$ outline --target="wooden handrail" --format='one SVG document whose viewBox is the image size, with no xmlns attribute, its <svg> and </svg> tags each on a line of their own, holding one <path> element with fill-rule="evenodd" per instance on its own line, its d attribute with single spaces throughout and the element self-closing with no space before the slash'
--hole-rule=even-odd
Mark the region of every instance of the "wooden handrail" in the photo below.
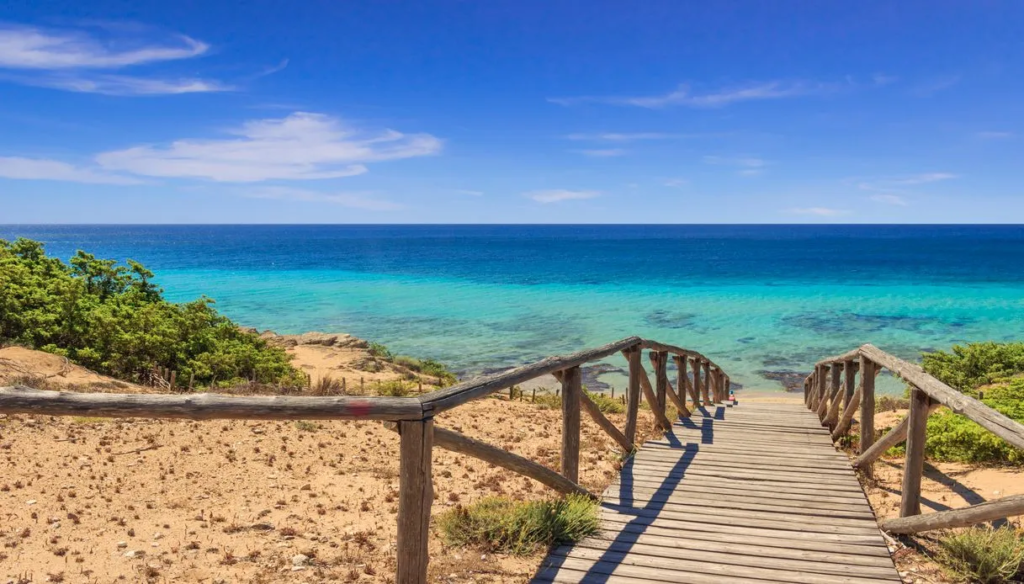
<svg viewBox="0 0 1024 584">
<path fill-rule="evenodd" d="M 633 336 L 600 347 L 562 356 L 551 357 L 501 373 L 476 378 L 417 397 L 297 396 L 235 396 L 207 393 L 186 395 L 90 393 L 43 391 L 21 386 L 0 388 L 0 413 L 110 417 L 175 418 L 199 420 L 225 419 L 286 420 L 381 420 L 400 434 L 400 448 L 397 581 L 403 584 L 425 584 L 427 576 L 429 522 L 432 499 L 432 450 L 435 446 L 466 454 L 534 479 L 558 491 L 594 496 L 578 483 L 581 408 L 623 448 L 626 457 L 635 449 L 637 417 L 641 393 L 647 398 L 659 427 L 669 431 L 673 422 L 666 417 L 667 397 L 672 399 L 683 416 L 690 414 L 685 404 L 687 390 L 698 407 L 702 389 L 705 406 L 728 398 L 728 377 L 722 368 L 698 352 Z M 550 373 L 562 383 L 562 443 L 561 474 L 518 455 L 434 425 L 434 416 L 468 402 Z M 621 433 L 582 390 L 580 365 L 622 352 L 630 365 L 626 429 Z M 657 390 L 653 387 L 640 358 L 642 348 L 656 352 L 655 367 Z M 677 395 L 666 375 L 667 355 L 672 353 L 680 364 Z M 691 388 L 685 374 L 687 361 L 692 363 L 694 381 Z M 708 397 L 708 387 L 715 388 L 715 401 Z"/>
<path fill-rule="evenodd" d="M 900 518 L 883 521 L 880 526 L 895 533 L 908 533 L 965 526 L 1024 513 L 1024 496 L 1011 496 L 967 508 L 920 515 L 920 486 L 922 480 L 927 417 L 940 406 L 946 406 L 955 413 L 962 415 L 998 436 L 1014 447 L 1024 449 L 1024 426 L 978 400 L 962 393 L 935 378 L 919 366 L 896 357 L 870 344 L 866 344 L 852 351 L 818 361 L 813 372 L 805 382 L 805 405 L 817 411 L 823 425 L 834 425 L 833 439 L 838 440 L 848 430 L 854 411 L 860 405 L 862 426 L 859 456 L 851 464 L 870 474 L 871 464 L 887 450 L 903 441 L 907 441 L 900 511 Z M 884 367 L 911 386 L 911 406 L 909 415 L 876 442 L 873 437 L 874 395 L 874 378 L 880 367 Z M 860 360 L 861 386 L 852 392 L 855 372 L 853 365 L 855 358 Z M 846 392 L 837 392 L 840 368 L 846 372 Z M 832 392 L 825 390 L 825 373 L 831 368 Z M 839 411 L 843 416 L 835 424 Z"/>
</svg>

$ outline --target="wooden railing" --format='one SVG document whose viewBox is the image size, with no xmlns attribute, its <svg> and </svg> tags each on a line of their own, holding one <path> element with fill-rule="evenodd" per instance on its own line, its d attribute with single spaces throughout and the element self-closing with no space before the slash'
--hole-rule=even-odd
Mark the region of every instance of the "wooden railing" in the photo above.
<svg viewBox="0 0 1024 584">
<path fill-rule="evenodd" d="M 975 422 L 1015 447 L 1024 449 L 1024 426 L 979 401 L 948 386 L 924 371 L 920 366 L 900 359 L 869 344 L 847 353 L 819 361 L 804 383 L 805 404 L 812 410 L 816 411 L 823 424 L 831 429 L 833 439 L 838 440 L 849 431 L 854 414 L 860 408 L 859 453 L 852 464 L 870 475 L 872 463 L 891 447 L 906 440 L 906 450 L 899 518 L 882 521 L 879 527 L 892 533 L 907 534 L 931 530 L 967 526 L 1012 516 L 1024 514 L 1024 495 L 1010 496 L 961 509 L 921 514 L 921 486 L 928 415 L 940 406 L 945 406 Z M 905 419 L 878 440 L 874 440 L 875 378 L 884 367 L 911 386 L 909 414 Z M 859 372 L 860 384 L 855 383 Z"/>
<path fill-rule="evenodd" d="M 721 403 L 729 398 L 729 378 L 719 366 L 697 352 L 632 336 L 601 347 L 546 359 L 502 373 L 470 380 L 417 397 L 239 397 L 211 394 L 188 395 L 84 393 L 44 391 L 23 387 L 0 387 L 0 413 L 19 414 L 196 419 L 323 420 L 381 420 L 400 435 L 400 485 L 398 517 L 398 580 L 401 584 L 427 582 L 428 529 L 432 500 L 432 450 L 434 446 L 469 455 L 534 479 L 561 493 L 577 493 L 594 496 L 579 484 L 580 414 L 582 409 L 630 455 L 635 450 L 638 412 L 642 393 L 647 400 L 660 428 L 668 430 L 672 422 L 665 413 L 669 399 L 682 417 L 690 415 L 686 396 L 690 397 L 691 407 Z M 458 433 L 435 426 L 434 416 L 470 401 L 551 373 L 561 384 L 562 412 L 562 443 L 560 473 L 525 458 Z M 608 420 L 583 390 L 580 366 L 622 352 L 629 364 L 626 422 L 622 431 Z M 641 352 L 648 349 L 656 380 L 653 386 L 643 365 Z M 670 354 L 677 364 L 676 392 L 666 373 Z"/>
</svg>

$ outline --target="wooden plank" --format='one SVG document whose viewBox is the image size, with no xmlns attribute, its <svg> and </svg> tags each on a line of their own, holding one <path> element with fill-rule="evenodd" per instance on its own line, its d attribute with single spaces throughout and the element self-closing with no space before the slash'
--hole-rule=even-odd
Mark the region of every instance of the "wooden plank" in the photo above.
<svg viewBox="0 0 1024 584">
<path fill-rule="evenodd" d="M 582 389 L 582 380 L 580 368 L 576 366 L 562 371 L 562 437 L 561 460 L 561 473 L 565 478 L 574 483 L 578 483 L 580 439 L 580 404 Z"/>
<path fill-rule="evenodd" d="M 693 485 L 711 486 L 746 489 L 754 496 L 762 492 L 797 494 L 807 496 L 815 496 L 820 495 L 822 490 L 821 486 L 810 487 L 805 485 L 764 481 L 752 481 L 712 475 L 695 474 L 686 477 L 686 483 Z M 664 479 L 650 478 L 642 476 L 629 477 L 623 482 L 613 483 L 608 489 L 622 487 L 626 489 L 639 488 L 663 488 L 666 482 Z M 864 496 L 862 492 L 830 490 L 831 495 L 858 500 Z"/>
<path fill-rule="evenodd" d="M 710 514 L 692 513 L 685 519 L 639 516 L 632 513 L 620 513 L 613 509 L 602 509 L 598 515 L 603 518 L 616 516 L 620 519 L 626 518 L 637 523 L 652 524 L 663 526 L 673 526 L 683 529 L 698 529 L 702 527 L 706 530 L 713 530 L 723 534 L 744 533 L 759 535 L 768 535 L 772 534 L 793 539 L 813 539 L 837 542 L 858 541 L 882 541 L 878 527 L 863 528 L 831 526 L 823 523 L 805 524 L 801 530 L 797 524 L 769 520 L 728 517 L 721 517 Z"/>
<path fill-rule="evenodd" d="M 693 513 L 712 513 L 719 517 L 734 517 L 744 519 L 754 518 L 803 525 L 826 518 L 832 525 L 852 527 L 876 526 L 874 516 L 869 513 L 860 513 L 849 515 L 833 510 L 806 509 L 799 512 L 781 512 L 777 510 L 771 510 L 772 505 L 765 505 L 766 509 L 751 509 L 747 506 L 740 507 L 729 505 L 675 503 L 658 501 L 654 503 L 656 508 L 651 516 L 639 512 L 639 516 L 650 516 L 661 518 L 674 518 L 688 520 Z M 634 500 L 605 497 L 602 501 L 602 507 L 625 512 L 634 504 Z"/>
<path fill-rule="evenodd" d="M 813 574 L 820 578 L 831 575 L 873 578 L 899 582 L 894 576 L 891 565 L 874 565 L 875 559 L 848 555 L 838 556 L 821 555 L 818 559 L 785 557 L 778 555 L 779 548 L 761 548 L 730 545 L 726 542 L 721 542 L 716 549 L 699 540 L 690 540 L 691 550 L 705 552 L 698 561 L 707 561 L 709 555 L 722 563 L 737 567 L 756 568 L 760 567 L 804 574 Z M 620 554 L 637 554 L 677 561 L 672 563 L 672 568 L 689 568 L 688 562 L 696 560 L 692 551 L 673 545 L 666 537 L 653 541 L 649 538 L 633 541 L 617 541 L 605 539 L 589 538 L 574 547 L 597 551 L 604 551 Z M 561 550 L 565 555 L 573 557 L 584 557 L 567 546 L 561 546 Z M 858 559 L 869 560 L 862 564 Z"/>
<path fill-rule="evenodd" d="M 399 496 L 397 547 L 402 553 L 398 554 L 397 581 L 401 584 L 427 584 L 429 526 L 430 514 L 433 497 L 431 463 L 432 465 L 433 419 L 399 422 L 400 444 Z"/>
<path fill-rule="evenodd" d="M 824 511 L 835 512 L 853 517 L 874 518 L 870 505 L 856 499 L 841 499 L 842 503 L 813 500 L 807 502 L 806 497 L 796 496 L 788 496 L 784 494 L 764 493 L 753 494 L 738 488 L 734 489 L 707 487 L 703 488 L 690 487 L 685 481 L 667 493 L 656 488 L 633 488 L 624 493 L 605 493 L 603 500 L 649 505 L 673 504 L 712 507 L 727 506 L 733 508 L 803 514 L 802 513 Z M 725 495 L 727 499 L 718 496 Z"/>
<path fill-rule="evenodd" d="M 22 386 L 0 387 L 0 413 L 63 416 L 163 418 L 200 420 L 221 419 L 284 420 L 420 420 L 424 419 L 423 408 L 417 398 L 332 396 L 303 397 L 289 396 L 234 396 L 209 393 L 191 394 L 135 394 L 63 392 L 34 389 Z"/>
<path fill-rule="evenodd" d="M 554 549 L 551 555 L 555 557 L 561 556 L 622 566 L 641 567 L 650 568 L 659 573 L 666 571 L 677 573 L 681 572 L 711 575 L 734 582 L 739 578 L 759 579 L 763 581 L 793 582 L 793 574 L 789 571 L 763 567 L 759 568 L 740 565 L 676 558 L 664 558 L 638 553 L 627 554 L 618 552 L 597 550 L 582 547 L 572 548 L 564 546 Z M 835 574 L 825 575 L 810 573 L 801 573 L 798 580 L 805 584 L 877 584 L 882 581 L 899 582 L 901 580 L 869 578 Z"/>
</svg>

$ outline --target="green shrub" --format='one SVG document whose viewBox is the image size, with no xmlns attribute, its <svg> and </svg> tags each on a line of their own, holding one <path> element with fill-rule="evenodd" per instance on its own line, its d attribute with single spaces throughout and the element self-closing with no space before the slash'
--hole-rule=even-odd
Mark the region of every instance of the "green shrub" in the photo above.
<svg viewBox="0 0 1024 584">
<path fill-rule="evenodd" d="M 401 380 L 392 380 L 388 381 L 379 381 L 374 384 L 375 395 L 393 397 L 405 397 L 410 395 L 413 391 L 414 385 Z"/>
<path fill-rule="evenodd" d="M 535 404 L 542 409 L 560 409 L 562 405 L 562 400 L 560 395 L 556 395 L 554 392 L 545 391 L 537 393 L 534 399 Z"/>
<path fill-rule="evenodd" d="M 585 390 L 587 395 L 597 406 L 602 413 L 623 413 L 625 410 L 625 406 L 618 400 L 602 393 L 591 392 Z"/>
<path fill-rule="evenodd" d="M 596 502 L 582 495 L 571 495 L 562 499 L 543 501 L 521 502 L 502 497 L 489 497 L 466 507 L 460 506 L 441 515 L 438 519 L 438 525 L 445 540 L 450 545 L 479 547 L 488 551 L 522 555 L 533 553 L 542 547 L 555 544 L 576 542 L 597 532 L 599 523 Z"/>
<path fill-rule="evenodd" d="M 381 343 L 371 341 L 368 344 L 368 351 L 370 355 L 377 357 L 386 361 L 394 361 L 395 357 L 387 347 L 387 346 Z"/>
<path fill-rule="evenodd" d="M 970 394 L 980 386 L 1009 378 L 1014 375 L 1024 373 L 1024 342 L 1003 343 L 989 342 L 953 346 L 951 352 L 939 351 L 924 354 L 922 363 L 924 370 L 949 386 Z"/>
<path fill-rule="evenodd" d="M 999 437 L 963 416 L 946 409 L 932 413 L 928 421 L 926 445 L 926 454 L 934 460 L 964 462 L 1024 464 L 1024 451 L 1011 446 Z M 983 403 L 1020 422 L 1024 422 L 1024 379 L 1017 378 L 1002 386 L 993 387 L 985 391 Z"/>
<path fill-rule="evenodd" d="M 1019 576 L 1024 575 L 1021 570 L 1024 563 L 1024 539 L 1012 528 L 991 529 L 987 528 L 974 528 L 948 534 L 939 539 L 939 551 L 937 559 L 957 581 L 984 584 L 999 584 L 1013 582 Z"/>
<path fill-rule="evenodd" d="M 132 381 L 143 381 L 157 365 L 177 372 L 179 381 L 193 376 L 197 384 L 214 385 L 225 382 L 272 383 L 293 386 L 305 386 L 305 375 L 291 366 L 285 350 L 270 346 L 255 333 L 244 331 L 213 308 L 213 300 L 204 297 L 181 305 L 164 300 L 161 289 L 152 282 L 153 273 L 130 259 L 125 266 L 79 251 L 66 263 L 46 255 L 43 244 L 23 238 L 12 242 L 0 240 L 0 343 L 18 344 L 58 354 L 97 372 Z"/>
<path fill-rule="evenodd" d="M 896 411 L 901 410 L 905 410 L 909 408 L 909 399 L 896 397 L 887 395 L 877 397 L 875 405 L 875 413 Z"/>
<path fill-rule="evenodd" d="M 429 359 L 419 359 L 408 356 L 398 356 L 393 359 L 394 363 L 416 372 L 432 377 L 438 378 L 442 386 L 446 386 L 454 384 L 457 380 L 457 376 L 446 367 L 443 363 Z M 373 344 L 371 342 L 371 353 Z"/>
</svg>

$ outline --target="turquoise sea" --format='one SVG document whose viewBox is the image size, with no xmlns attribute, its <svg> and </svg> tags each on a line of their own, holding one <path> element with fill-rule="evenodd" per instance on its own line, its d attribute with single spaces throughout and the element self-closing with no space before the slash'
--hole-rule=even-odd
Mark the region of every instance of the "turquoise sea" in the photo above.
<svg viewBox="0 0 1024 584">
<path fill-rule="evenodd" d="M 152 269 L 171 300 L 188 300 L 204 294 L 215 299 L 220 310 L 244 325 L 281 332 L 342 331 L 384 343 L 399 353 L 439 359 L 468 375 L 638 335 L 699 350 L 721 364 L 745 390 L 778 390 L 808 371 L 815 360 L 869 342 L 905 358 L 917 359 L 921 352 L 970 341 L 1024 339 L 1024 226 L 95 226 L 0 226 L 0 239 L 22 236 L 45 241 L 50 252 L 66 259 L 79 248 L 104 257 L 137 259 Z M 613 359 L 600 381 L 622 388 L 621 360 Z"/>
</svg>

